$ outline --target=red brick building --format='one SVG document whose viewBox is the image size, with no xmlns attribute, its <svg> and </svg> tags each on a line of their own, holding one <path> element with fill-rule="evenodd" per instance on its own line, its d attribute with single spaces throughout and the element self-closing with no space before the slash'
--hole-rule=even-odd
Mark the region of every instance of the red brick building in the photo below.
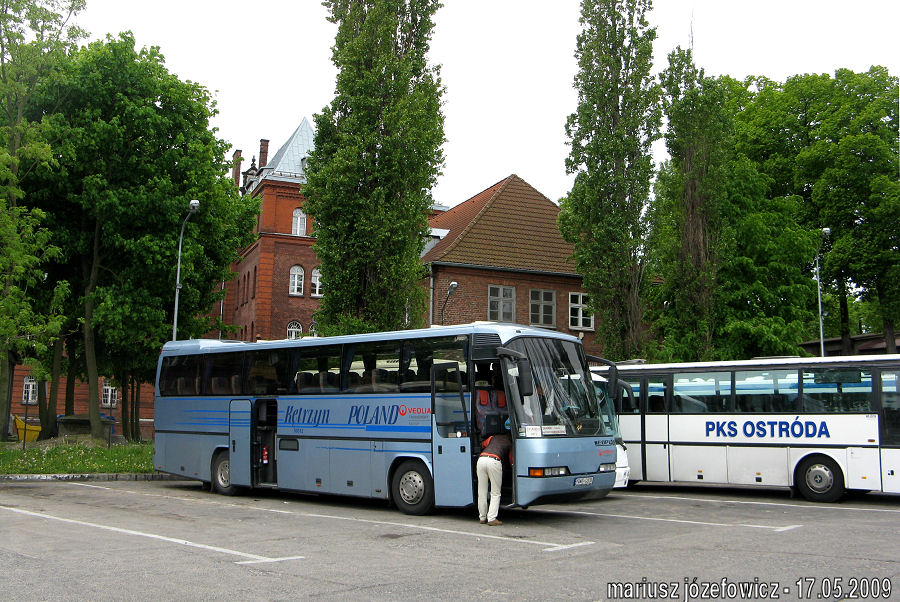
<svg viewBox="0 0 900 602">
<path fill-rule="evenodd" d="M 312 249 L 312 221 L 303 210 L 305 199 L 299 191 L 306 180 L 305 170 L 306 160 L 313 147 L 314 131 L 305 117 L 288 141 L 268 160 L 268 140 L 261 140 L 258 169 L 254 160 L 240 182 L 240 151 L 236 151 L 233 177 L 244 193 L 261 199 L 261 211 L 258 217 L 257 240 L 241 252 L 241 259 L 232 266 L 237 278 L 226 284 L 226 296 L 222 310 L 222 318 L 238 330 L 232 338 L 247 341 L 293 338 L 314 332 L 313 316 L 323 292 L 318 271 L 318 261 Z"/>
<path fill-rule="evenodd" d="M 453 324 L 484 320 L 520 323 L 565 332 L 581 337 L 589 353 L 599 353 L 600 349 L 595 341 L 593 317 L 586 313 L 586 295 L 581 287 L 582 281 L 572 262 L 573 247 L 563 239 L 556 225 L 559 207 L 516 175 L 512 175 L 464 202 L 430 220 L 435 242 L 422 259 L 430 268 L 430 320 L 432 324 Z"/>
</svg>

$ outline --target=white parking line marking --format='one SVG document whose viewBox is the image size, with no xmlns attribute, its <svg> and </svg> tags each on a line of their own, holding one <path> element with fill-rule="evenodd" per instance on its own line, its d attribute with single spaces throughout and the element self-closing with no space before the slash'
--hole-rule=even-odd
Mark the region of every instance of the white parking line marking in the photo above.
<svg viewBox="0 0 900 602">
<path fill-rule="evenodd" d="M 250 561 L 237 562 L 239 564 L 250 562 L 258 563 L 267 562 L 276 562 L 284 560 L 303 559 L 303 556 L 296 556 L 280 558 L 269 558 L 264 556 L 242 552 L 225 548 L 192 542 L 187 540 L 178 539 L 160 535 L 83 521 L 15 508 L 0 506 L 1 509 L 29 516 L 110 531 L 123 534 L 148 538 L 166 542 L 249 559 Z"/>
<path fill-rule="evenodd" d="M 892 513 L 900 513 L 900 509 L 876 508 L 868 508 L 818 503 L 800 504 L 776 502 L 769 502 L 723 499 L 717 499 L 697 497 L 675 496 L 629 493 L 622 492 L 621 495 L 628 497 L 655 499 L 705 502 L 719 504 L 728 503 L 733 504 L 752 505 L 771 506 L 808 509 L 843 511 L 873 512 Z"/>
<path fill-rule="evenodd" d="M 159 497 L 189 502 L 196 502 L 270 513 L 287 514 L 310 518 L 320 518 L 407 528 L 417 530 L 436 532 L 470 537 L 499 540 L 532 545 L 543 546 L 545 552 L 554 552 L 582 546 L 593 545 L 595 541 L 587 541 L 571 544 L 567 544 L 489 534 L 440 528 L 401 522 L 387 521 L 314 513 L 309 513 L 259 507 L 250 505 L 223 502 L 213 499 L 209 500 L 149 493 L 132 490 L 96 486 L 92 487 L 152 497 Z M 84 485 L 79 483 L 69 483 L 73 485 Z"/>
<path fill-rule="evenodd" d="M 804 525 L 774 526 L 734 523 L 721 523 L 689 520 L 685 519 L 676 519 L 619 514 L 591 512 L 587 511 L 563 510 L 532 510 L 536 512 L 568 514 L 626 519 L 690 524 L 703 526 L 726 527 L 737 527 L 752 528 L 770 530 L 774 532 L 781 532 L 801 527 Z"/>
</svg>

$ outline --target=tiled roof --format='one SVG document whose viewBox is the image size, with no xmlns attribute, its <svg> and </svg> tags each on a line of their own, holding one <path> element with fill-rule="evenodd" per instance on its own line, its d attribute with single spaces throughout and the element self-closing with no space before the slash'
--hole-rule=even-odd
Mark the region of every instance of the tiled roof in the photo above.
<svg viewBox="0 0 900 602">
<path fill-rule="evenodd" d="M 424 255 L 423 263 L 442 262 L 521 270 L 573 274 L 577 273 L 572 261 L 573 247 L 563 239 L 556 225 L 559 207 L 515 174 L 511 175 L 459 205 L 429 220 L 430 227 L 451 231 Z"/>
<path fill-rule="evenodd" d="M 306 176 L 303 161 L 310 153 L 314 147 L 314 139 L 315 133 L 308 120 L 304 117 L 301 123 L 285 144 L 281 146 L 272 159 L 268 161 L 267 165 L 260 169 L 259 178 L 279 179 L 289 181 L 306 182 Z"/>
</svg>

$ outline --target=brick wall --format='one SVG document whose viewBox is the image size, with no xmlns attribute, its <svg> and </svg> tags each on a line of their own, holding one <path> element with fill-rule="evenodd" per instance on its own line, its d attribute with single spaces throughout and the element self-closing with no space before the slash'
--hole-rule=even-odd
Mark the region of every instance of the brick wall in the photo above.
<svg viewBox="0 0 900 602">
<path fill-rule="evenodd" d="M 494 285 L 513 287 L 515 291 L 515 323 L 530 325 L 530 290 L 535 289 L 555 291 L 555 330 L 583 338 L 583 343 L 587 352 L 591 354 L 599 354 L 602 350 L 593 332 L 569 329 L 569 292 L 583 292 L 580 277 L 500 271 L 465 267 L 433 265 L 434 293 L 432 304 L 432 323 L 439 325 L 461 324 L 489 319 L 488 310 L 489 286 Z M 458 282 L 458 288 L 448 299 L 447 292 L 451 281 Z"/>
</svg>

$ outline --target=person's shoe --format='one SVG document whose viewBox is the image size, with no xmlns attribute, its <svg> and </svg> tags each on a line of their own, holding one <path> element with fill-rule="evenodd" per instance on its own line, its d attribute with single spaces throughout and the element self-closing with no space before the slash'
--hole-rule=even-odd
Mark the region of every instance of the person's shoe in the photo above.
<svg viewBox="0 0 900 602">
<path fill-rule="evenodd" d="M 480 524 L 487 524 L 487 519 L 480 519 Z"/>
<path fill-rule="evenodd" d="M 503 524 L 500 520 L 496 519 L 489 521 L 486 524 L 490 526 L 499 526 Z"/>
</svg>

